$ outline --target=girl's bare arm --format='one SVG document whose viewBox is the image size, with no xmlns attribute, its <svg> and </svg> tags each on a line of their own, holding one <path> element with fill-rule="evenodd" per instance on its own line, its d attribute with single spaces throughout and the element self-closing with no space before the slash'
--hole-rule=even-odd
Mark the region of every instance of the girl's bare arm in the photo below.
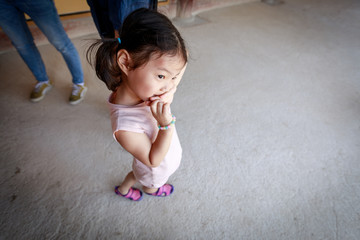
<svg viewBox="0 0 360 240">
<path fill-rule="evenodd" d="M 168 151 L 171 143 L 172 136 L 174 131 L 173 128 L 171 128 L 159 132 L 153 144 L 145 133 L 139 133 L 123 131 L 119 131 L 115 133 L 116 139 L 122 146 L 126 150 L 136 158 L 147 166 L 152 167 L 156 167 L 160 165 Z M 163 126 L 167 125 L 171 122 L 172 118 L 169 109 L 169 104 L 164 104 L 157 100 L 150 105 L 153 115 L 160 125 Z"/>
</svg>

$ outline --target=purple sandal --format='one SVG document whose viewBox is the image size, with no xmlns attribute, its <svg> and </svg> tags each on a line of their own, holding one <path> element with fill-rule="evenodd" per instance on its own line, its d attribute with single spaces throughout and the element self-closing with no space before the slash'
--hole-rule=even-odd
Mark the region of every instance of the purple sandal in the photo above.
<svg viewBox="0 0 360 240">
<path fill-rule="evenodd" d="M 119 189 L 118 191 L 119 186 L 116 186 L 115 189 L 115 193 L 118 195 L 134 201 L 140 201 L 142 198 L 142 193 L 139 189 L 135 188 L 130 188 L 128 193 L 124 195 L 120 193 Z"/>
<path fill-rule="evenodd" d="M 165 184 L 159 188 L 155 193 L 147 193 L 145 192 L 146 194 L 154 196 L 163 197 L 168 196 L 172 194 L 174 190 L 174 187 L 170 184 Z"/>
</svg>

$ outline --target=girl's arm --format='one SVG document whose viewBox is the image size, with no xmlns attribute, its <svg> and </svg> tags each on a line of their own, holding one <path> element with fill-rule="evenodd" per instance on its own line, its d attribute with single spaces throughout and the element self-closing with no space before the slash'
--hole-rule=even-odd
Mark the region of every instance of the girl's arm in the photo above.
<svg viewBox="0 0 360 240">
<path fill-rule="evenodd" d="M 172 136 L 174 131 L 173 127 L 168 129 L 159 131 L 159 132 L 153 144 L 145 133 L 138 133 L 123 131 L 119 131 L 115 133 L 116 139 L 122 146 L 126 150 L 136 158 L 146 165 L 153 168 L 159 166 L 163 160 L 169 149 L 171 142 Z M 158 100 L 152 102 L 150 107 L 153 115 L 160 125 L 163 126 L 168 125 L 172 121 L 172 117 L 169 111 L 169 104 L 164 104 Z"/>
</svg>

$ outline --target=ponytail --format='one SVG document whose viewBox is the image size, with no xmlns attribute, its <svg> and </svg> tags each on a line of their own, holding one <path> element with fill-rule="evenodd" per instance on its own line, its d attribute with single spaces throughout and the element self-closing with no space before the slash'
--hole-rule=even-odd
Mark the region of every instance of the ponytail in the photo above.
<svg viewBox="0 0 360 240">
<path fill-rule="evenodd" d="M 114 91 L 120 85 L 121 81 L 121 70 L 117 63 L 117 53 L 120 49 L 120 45 L 117 39 L 104 39 L 103 40 L 99 40 L 93 43 L 88 49 L 86 53 L 86 57 L 88 62 L 95 67 L 96 74 L 98 78 L 104 82 L 109 90 Z M 96 50 L 95 58 L 93 59 L 92 53 Z"/>
</svg>

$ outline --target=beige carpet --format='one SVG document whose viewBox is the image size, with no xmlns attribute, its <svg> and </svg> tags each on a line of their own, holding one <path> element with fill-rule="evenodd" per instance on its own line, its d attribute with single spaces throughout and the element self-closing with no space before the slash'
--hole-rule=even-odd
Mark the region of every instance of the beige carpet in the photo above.
<svg viewBox="0 0 360 240">
<path fill-rule="evenodd" d="M 188 44 L 192 59 L 178 91 L 172 107 L 177 117 L 177 128 L 184 152 L 181 168 L 169 179 L 176 189 L 172 197 L 161 199 L 147 196 L 140 202 L 135 203 L 116 196 L 113 190 L 131 168 L 131 158 L 112 138 L 106 99 L 109 93 L 85 61 L 84 52 L 88 43 L 85 39 L 96 37 L 96 34 L 73 40 L 82 57 L 86 80 L 89 90 L 84 102 L 77 106 L 70 106 L 67 101 L 71 86 L 70 75 L 59 53 L 50 44 L 39 47 L 49 74 L 55 85 L 42 102 L 34 104 L 27 99 L 36 81 L 15 51 L 0 54 L 0 109 L 0 183 L 1 189 L 0 212 L 0 239 L 259 239 L 360 239 L 360 76 L 360 3 L 355 0 L 285 0 L 285 4 L 273 7 L 260 2 L 233 6 L 200 14 L 201 24 L 180 29 Z"/>
</svg>

